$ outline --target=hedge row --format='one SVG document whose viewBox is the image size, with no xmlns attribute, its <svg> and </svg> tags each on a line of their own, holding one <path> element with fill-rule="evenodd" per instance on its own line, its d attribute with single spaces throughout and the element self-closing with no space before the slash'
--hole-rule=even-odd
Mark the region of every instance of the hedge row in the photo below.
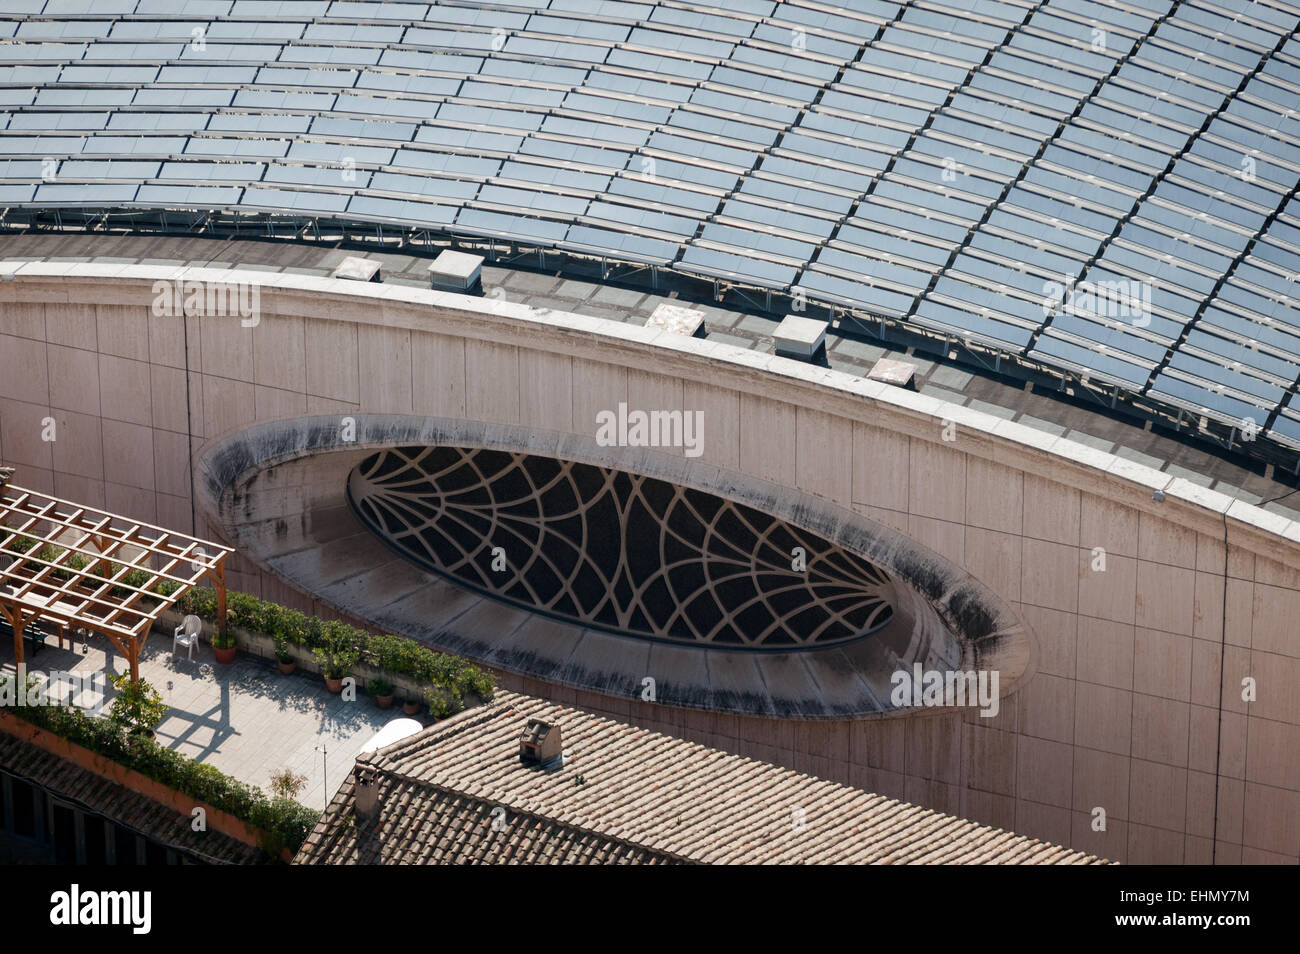
<svg viewBox="0 0 1300 954">
<path fill-rule="evenodd" d="M 229 626 L 236 626 L 262 633 L 277 641 L 303 647 L 311 651 L 355 656 L 362 662 L 390 674 L 405 675 L 439 690 L 446 698 L 447 710 L 454 712 L 464 708 L 467 695 L 487 700 L 495 688 L 492 674 L 458 657 L 431 650 L 408 638 L 386 634 L 376 635 L 339 621 L 325 620 L 243 593 L 229 592 L 227 598 L 227 621 Z M 177 604 L 184 610 L 210 622 L 216 622 L 216 591 L 206 588 L 195 588 L 186 593 Z"/>
<path fill-rule="evenodd" d="M 19 718 L 147 776 L 173 790 L 232 815 L 265 832 L 267 837 L 262 846 L 272 858 L 278 858 L 283 847 L 296 853 L 319 819 L 320 813 L 287 798 L 270 798 L 258 788 L 231 778 L 212 766 L 195 761 L 148 738 L 129 734 L 123 726 L 106 718 L 95 717 L 74 706 L 15 706 L 7 709 Z M 0 685 L 14 677 L 0 676 Z"/>
</svg>

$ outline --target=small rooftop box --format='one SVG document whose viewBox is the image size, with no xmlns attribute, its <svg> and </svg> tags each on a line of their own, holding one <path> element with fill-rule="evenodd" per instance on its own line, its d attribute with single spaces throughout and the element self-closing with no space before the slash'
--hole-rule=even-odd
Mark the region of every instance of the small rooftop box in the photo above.
<svg viewBox="0 0 1300 954">
<path fill-rule="evenodd" d="M 826 322 L 791 314 L 783 318 L 774 333 L 776 355 L 808 361 L 812 360 L 824 345 L 827 326 Z"/>
<path fill-rule="evenodd" d="M 428 268 L 432 289 L 465 293 L 469 293 L 481 290 L 481 269 L 484 259 L 480 256 L 447 249 L 442 251 Z"/>
</svg>

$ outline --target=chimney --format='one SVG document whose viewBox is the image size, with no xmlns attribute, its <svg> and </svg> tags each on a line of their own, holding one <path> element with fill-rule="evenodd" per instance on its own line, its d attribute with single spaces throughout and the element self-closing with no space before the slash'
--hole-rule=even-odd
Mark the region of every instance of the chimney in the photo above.
<svg viewBox="0 0 1300 954">
<path fill-rule="evenodd" d="M 520 738 L 519 758 L 522 763 L 539 765 L 543 768 L 550 768 L 562 763 L 563 755 L 560 727 L 537 719 L 530 719 Z"/>
<path fill-rule="evenodd" d="M 378 814 L 379 806 L 379 795 L 380 773 L 371 766 L 358 764 L 356 768 L 356 782 L 354 791 L 355 805 L 355 812 L 358 822 L 363 824 L 374 820 Z"/>
</svg>

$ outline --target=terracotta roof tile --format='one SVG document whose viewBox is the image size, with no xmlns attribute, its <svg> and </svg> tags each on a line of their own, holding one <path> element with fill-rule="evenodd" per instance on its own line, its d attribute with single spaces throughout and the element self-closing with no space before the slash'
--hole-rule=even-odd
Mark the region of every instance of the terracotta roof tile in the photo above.
<svg viewBox="0 0 1300 954">
<path fill-rule="evenodd" d="M 379 808 L 373 821 L 357 825 L 354 796 L 356 768 L 340 789 L 295 863 L 859 863 L 1103 863 L 1093 856 L 976 823 L 535 698 L 499 691 L 492 703 L 466 712 L 359 760 L 358 765 L 378 771 Z M 562 767 L 548 770 L 522 764 L 518 757 L 519 736 L 532 717 L 560 726 L 566 758 Z M 493 812 L 505 809 L 505 830 L 493 830 Z"/>
</svg>

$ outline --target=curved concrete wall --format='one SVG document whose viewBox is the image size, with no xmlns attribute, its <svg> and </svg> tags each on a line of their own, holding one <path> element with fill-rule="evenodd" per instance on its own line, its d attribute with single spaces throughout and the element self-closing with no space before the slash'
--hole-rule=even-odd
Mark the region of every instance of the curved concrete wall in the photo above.
<svg viewBox="0 0 1300 954">
<path fill-rule="evenodd" d="M 216 442 L 260 422 L 357 413 L 424 415 L 592 435 L 597 411 L 618 407 L 704 411 L 704 463 L 801 490 L 889 525 L 970 571 L 1019 612 L 1031 634 L 1030 658 L 1014 702 L 991 719 L 951 708 L 880 720 L 802 722 L 702 713 L 516 680 L 517 687 L 944 810 L 1129 862 L 1296 862 L 1300 857 L 1300 618 L 1300 525 L 1192 484 L 1086 447 L 941 401 L 784 359 L 595 319 L 427 291 L 275 274 L 124 266 L 1 263 L 0 336 L 0 460 L 21 466 L 20 482 L 187 530 L 196 507 L 189 464 Z M 236 317 L 153 318 L 154 281 L 259 282 L 260 322 L 248 328 Z M 247 561 L 238 562 L 233 585 L 300 605 L 311 603 Z M 221 532 L 199 511 L 199 532 Z M 1106 831 L 1093 830 L 1097 808 L 1106 812 Z M 1254 701 L 1242 700 L 1247 679 L 1257 687 Z M 56 440 L 41 439 L 52 418 Z"/>
</svg>

